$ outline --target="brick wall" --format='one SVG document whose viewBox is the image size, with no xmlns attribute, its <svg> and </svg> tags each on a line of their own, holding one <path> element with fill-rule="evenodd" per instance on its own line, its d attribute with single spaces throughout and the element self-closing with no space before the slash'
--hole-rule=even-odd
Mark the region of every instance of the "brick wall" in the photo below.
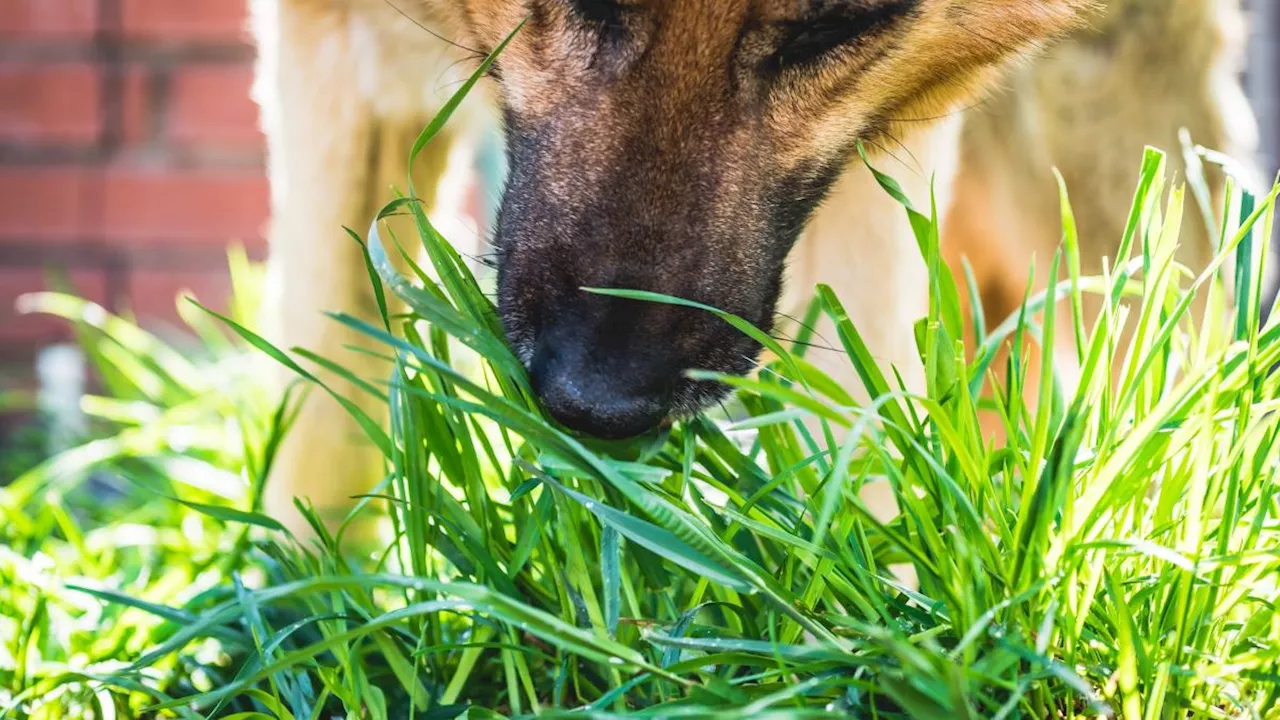
<svg viewBox="0 0 1280 720">
<path fill-rule="evenodd" d="M 244 29 L 245 0 L 0 0 L 0 364 L 11 369 L 27 365 L 36 348 L 67 336 L 65 328 L 52 320 L 15 316 L 14 297 L 44 287 L 49 269 L 65 270 L 79 291 L 117 311 L 130 311 L 161 329 L 176 323 L 174 296 L 185 288 L 216 307 L 227 299 L 225 250 L 229 242 L 243 242 L 255 258 L 264 255 L 262 232 L 268 209 L 257 110 L 249 98 L 253 52 Z"/>
</svg>

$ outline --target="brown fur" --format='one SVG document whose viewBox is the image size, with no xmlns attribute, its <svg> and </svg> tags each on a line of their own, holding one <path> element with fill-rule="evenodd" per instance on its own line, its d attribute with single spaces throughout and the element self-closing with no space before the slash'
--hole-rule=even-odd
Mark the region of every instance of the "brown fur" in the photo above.
<svg viewBox="0 0 1280 720">
<path fill-rule="evenodd" d="M 1071 181 L 1095 265 L 1116 240 L 1114 217 L 1127 209 L 1128 189 L 1143 141 L 1173 146 L 1172 130 L 1189 124 L 1199 141 L 1243 153 L 1251 148 L 1248 127 L 1228 124 L 1237 88 L 1227 30 L 1239 11 L 1227 0 L 1117 0 L 1041 61 L 1024 65 L 1006 82 L 1015 89 L 971 116 L 962 141 L 956 111 L 976 101 L 1010 61 L 1081 25 L 1091 3 L 1081 0 L 624 0 L 619 10 L 595 0 L 253 0 L 255 30 L 263 50 L 258 93 L 271 146 L 273 196 L 272 267 L 279 299 L 275 338 L 335 357 L 352 338 L 317 320 L 318 309 L 368 310 L 358 261 L 339 226 L 364 227 L 371 201 L 398 177 L 375 173 L 384 138 L 402 137 L 440 105 L 452 76 L 528 19 L 498 63 L 499 77 L 453 126 L 465 132 L 493 101 L 505 109 L 513 173 L 496 239 L 503 253 L 502 305 L 511 340 L 537 377 L 551 335 L 575 378 L 609 384 L 693 366 L 742 372 L 757 350 L 688 315 L 607 304 L 575 294 L 582 284 L 642 287 L 710 302 L 766 325 L 772 322 L 783 258 L 807 227 L 791 257 L 792 291 L 819 281 L 833 283 L 881 359 L 901 366 L 909 380 L 919 378 L 909 324 L 922 314 L 923 270 L 903 214 L 852 157 L 860 139 L 922 205 L 933 177 L 942 207 L 954 207 L 947 230 L 951 252 L 972 257 L 995 310 L 1020 297 L 1030 254 L 1046 259 L 1056 241 L 1056 206 L 1047 168 L 1056 162 Z M 272 487 L 271 510 L 287 516 L 287 498 L 301 491 L 322 507 L 339 511 L 373 480 L 370 452 L 355 450 L 354 429 L 333 404 L 316 397 L 284 448 Z M 810 63 L 787 66 L 785 52 L 839 8 L 863 33 Z M 685 385 L 667 392 L 675 410 L 693 411 L 712 391 Z M 361 375 L 382 372 L 372 361 L 356 359 Z M 583 22 L 587 11 L 606 13 L 606 21 Z M 433 38 L 419 23 L 458 45 Z"/>
</svg>

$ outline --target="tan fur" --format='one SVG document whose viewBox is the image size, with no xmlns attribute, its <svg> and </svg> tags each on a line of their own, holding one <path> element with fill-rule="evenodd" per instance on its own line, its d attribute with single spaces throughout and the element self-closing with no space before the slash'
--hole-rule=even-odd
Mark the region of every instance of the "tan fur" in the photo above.
<svg viewBox="0 0 1280 720">
<path fill-rule="evenodd" d="M 1243 18 L 1237 0 L 1112 0 L 1091 22 L 1035 62 L 1021 67 L 1006 81 L 1007 88 L 969 114 L 964 135 L 962 168 L 949 220 L 948 246 L 953 262 L 967 256 L 981 285 L 988 322 L 1001 322 L 1019 307 L 1029 279 L 1042 288 L 1062 234 L 1054 166 L 1064 175 L 1080 233 L 1083 274 L 1101 275 L 1105 258 L 1114 266 L 1114 253 L 1125 228 L 1143 147 L 1153 144 L 1169 152 L 1171 174 L 1180 182 L 1186 173 L 1178 131 L 1186 127 L 1196 143 L 1225 152 L 1247 165 L 1257 150 L 1257 128 L 1238 78 L 1243 59 Z M 1179 259 L 1190 267 L 1203 267 L 1211 258 L 1211 242 L 1198 206 L 1188 194 Z M 1059 370 L 1071 382 L 1075 349 L 1060 343 Z M 1220 206 L 1223 177 L 1210 169 L 1214 207 Z M 1086 317 L 1095 317 L 1100 306 L 1098 298 L 1087 298 Z M 1069 321 L 1063 313 L 1062 337 L 1069 337 Z"/>
<path fill-rule="evenodd" d="M 1092 268 L 1119 238 L 1115 219 L 1126 210 L 1141 144 L 1152 141 L 1173 149 L 1177 127 L 1190 126 L 1198 141 L 1248 156 L 1254 141 L 1234 75 L 1232 34 L 1240 13 L 1233 0 L 1113 0 L 1086 30 L 1003 82 L 1013 88 L 970 116 L 963 136 L 957 108 L 973 103 L 997 78 L 1004 60 L 1033 49 L 1079 22 L 1086 0 L 920 0 L 918 19 L 888 38 L 873 38 L 847 63 L 874 62 L 874 73 L 826 73 L 792 80 L 785 101 L 774 103 L 767 117 L 770 148 L 784 169 L 864 135 L 877 150 L 876 162 L 899 179 L 922 207 L 933 178 L 941 207 L 954 207 L 946 228 L 951 253 L 972 258 L 994 307 L 1006 308 L 1021 292 L 1031 254 L 1046 261 L 1057 241 L 1056 203 L 1049 167 L 1058 164 L 1072 186 Z M 257 89 L 270 146 L 272 192 L 270 337 L 285 348 L 301 345 L 375 378 L 386 369 L 342 348 L 359 340 L 319 315 L 323 309 L 371 314 L 363 264 L 341 226 L 362 230 L 392 184 L 403 185 L 400 162 L 415 131 L 473 66 L 471 54 L 431 35 L 419 25 L 472 50 L 489 51 L 528 14 L 524 0 L 252 0 L 253 27 L 262 52 Z M 924 270 L 904 214 L 855 161 L 811 223 L 792 256 L 789 311 L 816 282 L 830 283 L 841 294 L 878 357 L 901 368 L 911 383 L 921 378 L 909 324 L 924 313 Z M 269 488 L 268 510 L 300 527 L 290 499 L 304 494 L 334 520 L 381 476 L 380 464 L 340 408 L 314 390 L 277 462 Z M 678 107 L 682 96 L 694 107 L 703 81 L 729 49 L 743 12 L 794 16 L 802 0 L 727 0 L 717 5 L 676 0 L 627 0 L 650 8 L 669 22 L 653 41 L 674 43 L 660 90 Z M 527 114 L 545 113 L 590 91 L 585 66 L 592 60 L 568 30 L 551 39 L 520 33 L 501 61 L 505 100 Z M 449 162 L 475 142 L 475 130 L 490 122 L 486 87 L 451 125 L 459 151 L 438 150 L 437 169 L 418 191 L 428 198 Z M 653 132 L 677 143 L 701 118 L 677 115 Z M 607 138 L 594 140 L 573 172 L 590 173 L 592 162 L 611 162 Z M 602 94 L 590 113 L 625 112 L 613 95 Z M 817 357 L 830 368 L 848 368 L 838 357 Z M 334 390 L 357 398 L 353 387 L 335 382 Z"/>
<path fill-rule="evenodd" d="M 386 365 L 346 348 L 371 344 L 322 314 L 327 311 L 346 311 L 373 320 L 374 300 L 359 248 L 343 230 L 346 226 L 363 234 L 377 209 L 391 197 L 391 187 L 405 188 L 407 150 L 422 127 L 466 73 L 452 49 L 437 42 L 422 42 L 423 30 L 380 0 L 285 0 L 253 0 L 250 17 L 260 54 L 255 90 L 268 140 L 272 197 L 265 327 L 269 339 L 285 351 L 299 346 L 340 362 L 362 378 L 380 378 L 386 374 Z M 336 525 L 353 503 L 351 496 L 370 490 L 383 475 L 381 457 L 342 407 L 313 387 L 277 455 L 265 499 L 268 509 L 302 535 L 308 530 L 292 504 L 295 496 L 307 497 L 325 519 Z M 426 172 L 418 175 L 424 197 L 431 197 L 449 162 L 449 143 L 433 144 Z M 377 417 L 380 404 L 348 383 L 319 372 L 332 388 Z M 464 128 L 488 121 L 483 97 L 476 97 L 453 127 Z M 296 379 L 291 372 L 263 358 L 277 389 Z M 464 156 L 471 140 L 463 137 L 454 149 Z"/>
</svg>

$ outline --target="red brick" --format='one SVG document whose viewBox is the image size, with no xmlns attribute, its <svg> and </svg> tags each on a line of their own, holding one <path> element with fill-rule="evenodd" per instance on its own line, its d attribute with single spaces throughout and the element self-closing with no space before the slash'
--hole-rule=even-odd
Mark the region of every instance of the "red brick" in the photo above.
<svg viewBox="0 0 1280 720">
<path fill-rule="evenodd" d="M 171 242 L 221 245 L 236 240 L 250 244 L 260 241 L 268 210 L 268 192 L 266 180 L 261 171 L 165 171 L 161 169 L 115 169 L 108 172 L 104 189 L 102 233 L 111 242 Z"/>
<path fill-rule="evenodd" d="M 100 94 L 101 87 L 99 71 L 93 65 L 85 63 L 32 64 L 31 63 L 0 64 L 0 97 L 7 98 L 0 106 L 0 140 L 11 142 L 91 144 L 97 139 L 102 121 Z"/>
<path fill-rule="evenodd" d="M 85 231 L 86 213 L 90 205 L 90 195 L 96 179 L 94 171 L 80 168 L 37 169 L 9 167 L 0 169 L 0 242 L 5 238 L 34 239 L 53 241 L 60 239 L 74 239 Z"/>
<path fill-rule="evenodd" d="M 48 281 L 51 274 L 48 269 L 36 267 L 0 268 L 0 344 L 26 344 L 34 346 L 46 344 L 66 339 L 71 336 L 70 327 L 66 321 L 46 315 L 19 314 L 16 307 L 17 299 L 24 294 L 52 289 Z M 106 279 L 102 272 L 95 270 L 76 270 L 68 273 L 74 293 L 98 303 L 106 303 Z"/>
<path fill-rule="evenodd" d="M 100 0 L 0 0 L 0 37 L 20 37 L 24 39 L 60 39 L 89 38 L 94 32 L 98 23 L 97 8 Z"/>
<path fill-rule="evenodd" d="M 194 42 L 228 44 L 243 44 L 248 42 L 245 0 L 122 0 L 122 24 L 125 35 L 130 38 L 171 43 Z"/>
<path fill-rule="evenodd" d="M 170 271 L 146 269 L 134 269 L 129 275 L 126 306 L 144 326 L 186 328 L 177 311 L 177 305 L 180 294 L 192 295 L 204 306 L 217 311 L 225 311 L 228 306 L 231 292 L 230 280 L 226 266 L 202 272 L 194 271 Z"/>
<path fill-rule="evenodd" d="M 140 65 L 130 65 L 124 70 L 121 101 L 121 130 L 123 142 L 133 145 L 141 144 L 153 139 L 157 133 L 153 120 L 150 74 L 148 69 Z"/>
<path fill-rule="evenodd" d="M 250 64 L 229 65 L 199 65 L 182 67 L 173 77 L 169 123 L 173 139 L 183 145 L 212 146 L 261 147 L 263 139 L 259 129 L 259 115 L 257 106 L 249 96 L 254 71 Z"/>
</svg>

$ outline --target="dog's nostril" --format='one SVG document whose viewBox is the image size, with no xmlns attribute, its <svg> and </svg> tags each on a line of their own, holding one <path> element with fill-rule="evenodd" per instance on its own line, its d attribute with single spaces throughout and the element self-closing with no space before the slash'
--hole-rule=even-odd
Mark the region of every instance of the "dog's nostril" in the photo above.
<svg viewBox="0 0 1280 720">
<path fill-rule="evenodd" d="M 657 401 L 646 398 L 615 398 L 592 400 L 563 395 L 543 395 L 547 409 L 556 420 L 570 429 L 602 439 L 624 439 L 639 436 L 657 427 L 666 416 L 666 409 Z"/>
<path fill-rule="evenodd" d="M 572 430 L 603 439 L 624 439 L 638 436 L 659 426 L 669 412 L 665 398 L 647 394 L 629 392 L 624 381 L 587 372 L 576 372 L 535 363 L 533 378 L 534 388 L 541 398 L 546 409 L 558 422 Z"/>
</svg>

